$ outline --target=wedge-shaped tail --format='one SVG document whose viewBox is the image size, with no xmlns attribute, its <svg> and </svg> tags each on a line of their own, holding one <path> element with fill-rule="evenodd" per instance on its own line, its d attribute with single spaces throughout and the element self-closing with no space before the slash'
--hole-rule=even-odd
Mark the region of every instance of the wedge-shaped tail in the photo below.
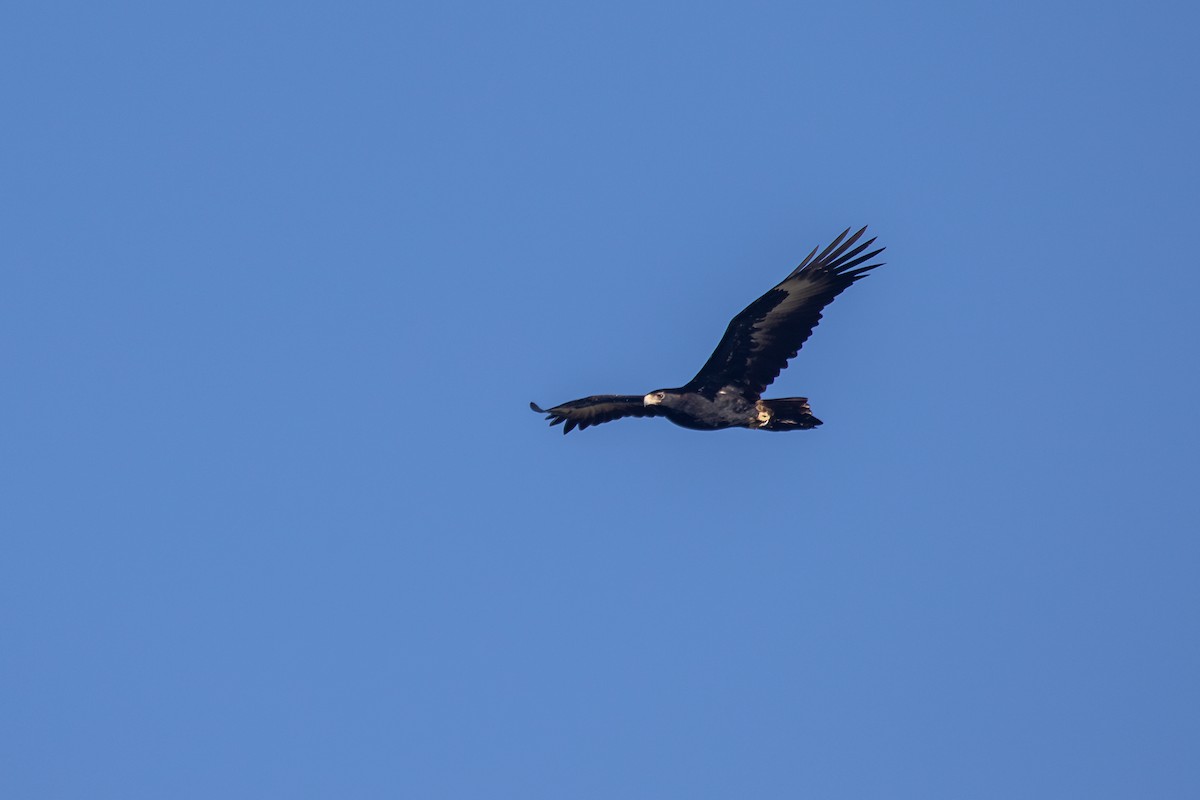
<svg viewBox="0 0 1200 800">
<path fill-rule="evenodd" d="M 815 428 L 823 423 L 813 415 L 807 398 L 781 398 L 770 400 L 762 400 L 758 403 L 769 415 L 767 421 L 761 425 L 761 429 L 773 431 L 805 430 Z"/>
</svg>

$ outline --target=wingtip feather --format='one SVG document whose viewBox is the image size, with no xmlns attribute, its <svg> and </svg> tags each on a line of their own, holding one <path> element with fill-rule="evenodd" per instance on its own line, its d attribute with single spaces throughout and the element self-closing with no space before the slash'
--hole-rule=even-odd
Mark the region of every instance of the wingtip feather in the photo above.
<svg viewBox="0 0 1200 800">
<path fill-rule="evenodd" d="M 867 271 L 881 265 L 882 264 L 872 264 L 866 267 L 855 269 L 854 268 L 873 258 L 883 251 L 884 247 L 874 251 L 845 262 L 838 265 L 834 271 L 838 274 L 844 276 Z"/>
<path fill-rule="evenodd" d="M 789 276 L 789 278 L 798 274 L 808 266 L 813 257 L 817 252 L 819 248 L 819 245 L 813 248 L 810 252 L 794 270 Z"/>
<path fill-rule="evenodd" d="M 834 249 L 836 249 L 849 232 L 851 228 L 847 228 L 826 247 L 817 258 L 815 263 L 819 264 L 825 260 Z"/>
</svg>

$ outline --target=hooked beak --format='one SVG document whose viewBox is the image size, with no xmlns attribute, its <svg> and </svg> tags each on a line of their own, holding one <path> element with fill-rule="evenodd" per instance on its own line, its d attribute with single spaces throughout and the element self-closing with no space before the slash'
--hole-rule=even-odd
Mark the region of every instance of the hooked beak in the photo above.
<svg viewBox="0 0 1200 800">
<path fill-rule="evenodd" d="M 661 403 L 661 399 L 654 394 L 648 394 L 643 397 L 644 406 L 649 406 L 656 405 Z"/>
</svg>

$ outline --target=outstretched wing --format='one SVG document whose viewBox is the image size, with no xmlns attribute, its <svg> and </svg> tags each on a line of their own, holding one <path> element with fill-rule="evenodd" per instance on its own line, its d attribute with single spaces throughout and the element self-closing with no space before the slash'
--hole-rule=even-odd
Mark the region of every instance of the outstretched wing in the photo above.
<svg viewBox="0 0 1200 800">
<path fill-rule="evenodd" d="M 551 426 L 565 423 L 562 433 L 566 434 L 576 427 L 582 430 L 592 425 L 596 425 L 625 417 L 639 417 L 662 416 L 659 406 L 645 406 L 643 396 L 599 395 L 575 400 L 544 410 L 531 401 L 530 406 L 535 412 L 547 414 Z"/>
<path fill-rule="evenodd" d="M 862 254 L 875 240 L 871 239 L 855 246 L 865 231 L 865 227 L 846 239 L 849 228 L 813 259 L 816 249 L 784 280 L 734 317 L 711 357 L 685 388 L 710 395 L 723 388 L 733 388 L 751 399 L 757 399 L 798 352 L 820 320 L 822 310 L 839 294 L 870 270 L 882 264 L 859 265 L 881 253 L 883 248 Z"/>
</svg>

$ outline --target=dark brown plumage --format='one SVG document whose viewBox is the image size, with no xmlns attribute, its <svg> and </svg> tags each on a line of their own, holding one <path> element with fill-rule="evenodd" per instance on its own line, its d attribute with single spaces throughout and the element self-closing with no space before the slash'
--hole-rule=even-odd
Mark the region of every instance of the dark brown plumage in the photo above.
<svg viewBox="0 0 1200 800">
<path fill-rule="evenodd" d="M 628 416 L 664 416 L 681 426 L 704 430 L 743 427 L 771 430 L 806 430 L 822 424 L 810 411 L 806 398 L 761 399 L 761 395 L 799 351 L 821 319 L 823 310 L 835 297 L 881 263 L 863 265 L 885 249 L 867 251 L 874 239 L 857 244 L 866 227 L 847 238 L 848 228 L 817 256 L 817 247 L 786 278 L 735 316 L 709 359 L 691 381 L 677 389 L 655 391 L 644 396 L 598 395 L 572 401 L 544 410 L 531 402 L 531 409 L 548 415 L 551 425 L 564 423 L 564 433 Z"/>
</svg>

